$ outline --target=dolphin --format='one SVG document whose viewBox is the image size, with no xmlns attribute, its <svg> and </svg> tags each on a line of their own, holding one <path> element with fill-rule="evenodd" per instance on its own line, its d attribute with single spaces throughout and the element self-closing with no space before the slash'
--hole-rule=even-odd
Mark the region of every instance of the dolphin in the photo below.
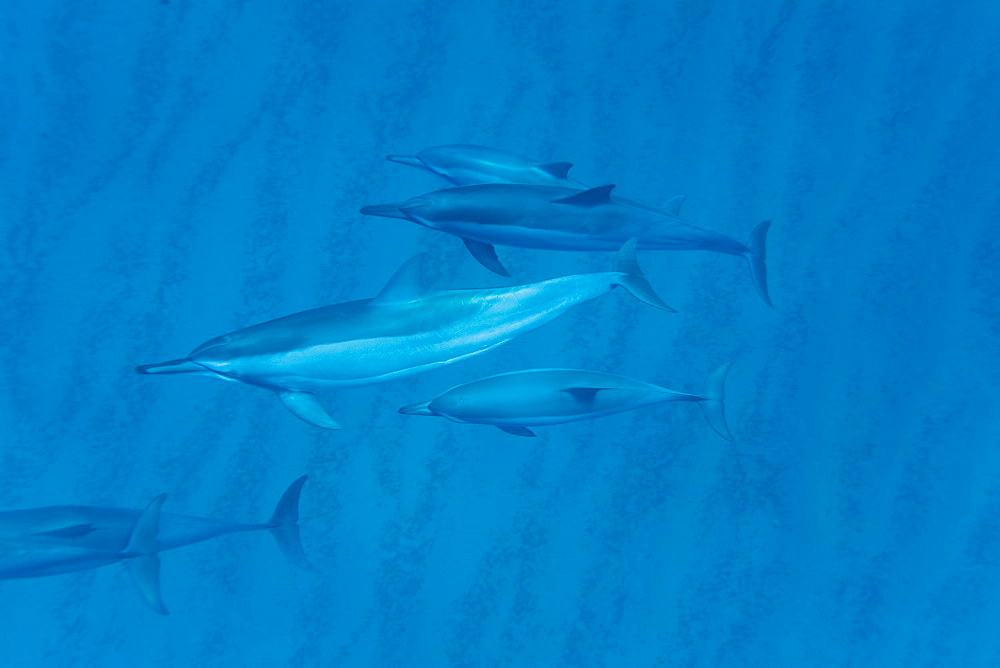
<svg viewBox="0 0 1000 668">
<path fill-rule="evenodd" d="M 721 437 L 729 441 L 734 440 L 727 426 L 724 414 L 724 382 L 731 364 L 726 362 L 710 376 L 701 395 L 679 392 L 641 381 L 606 373 L 572 369 L 532 369 L 499 374 L 454 387 L 432 400 L 399 408 L 401 414 L 445 417 L 453 422 L 495 425 L 505 432 L 520 436 L 535 437 L 529 426 L 552 425 L 590 419 L 665 402 L 693 402 L 698 403 L 711 427 Z"/>
<path fill-rule="evenodd" d="M 516 154 L 476 145 L 445 145 L 428 148 L 413 156 L 399 155 L 389 155 L 386 160 L 419 168 L 444 179 L 455 186 L 490 184 L 511 184 L 557 186 L 586 190 L 592 187 L 567 176 L 572 163 L 564 162 L 539 162 Z M 684 201 L 684 195 L 671 198 L 663 211 L 616 195 L 616 201 L 632 206 L 662 213 L 677 212 Z"/>
<path fill-rule="evenodd" d="M 201 344 L 186 358 L 137 367 L 141 374 L 167 374 L 180 373 L 205 375 L 271 389 L 291 412 L 309 424 L 328 429 L 340 428 L 315 398 L 313 390 L 359 386 L 387 381 L 449 364 L 487 351 L 548 322 L 574 306 L 600 296 L 620 286 L 645 303 L 667 311 L 674 311 L 655 294 L 636 263 L 636 240 L 624 243 L 610 272 L 566 276 L 535 283 L 510 287 L 457 290 L 427 290 L 422 283 L 423 254 L 415 256 L 400 268 L 377 297 L 313 309 L 242 329 Z"/>
<path fill-rule="evenodd" d="M 678 217 L 682 198 L 674 198 L 668 208 L 662 211 L 611 197 L 614 184 L 583 190 L 562 186 L 499 184 L 481 184 L 444 189 L 418 196 L 402 203 L 365 206 L 361 214 L 408 220 L 461 238 L 474 257 L 489 270 L 504 276 L 510 275 L 497 257 L 494 245 L 542 249 L 588 251 L 617 249 L 627 238 L 638 237 L 640 250 L 704 250 L 743 257 L 748 260 L 755 287 L 765 302 L 770 306 L 766 277 L 765 241 L 770 221 L 758 224 L 745 244 L 725 235 L 689 224 Z"/>
<path fill-rule="evenodd" d="M 494 183 L 565 186 L 583 188 L 587 187 L 567 176 L 573 163 L 565 162 L 540 162 L 515 154 L 476 145 L 443 145 L 426 149 L 412 156 L 404 155 L 387 155 L 386 160 L 415 167 L 443 178 L 453 185 L 458 186 Z"/>
<path fill-rule="evenodd" d="M 32 578 L 86 570 L 124 561 L 142 600 L 159 614 L 168 614 L 160 593 L 158 553 L 235 532 L 269 529 L 282 551 L 295 565 L 308 570 L 310 566 L 301 547 L 298 524 L 299 495 L 308 476 L 302 476 L 293 482 L 282 495 L 271 518 L 265 523 L 243 524 L 185 515 L 160 512 L 167 495 L 160 494 L 143 510 L 85 506 L 54 506 L 20 510 L 0 511 L 0 579 Z"/>
</svg>

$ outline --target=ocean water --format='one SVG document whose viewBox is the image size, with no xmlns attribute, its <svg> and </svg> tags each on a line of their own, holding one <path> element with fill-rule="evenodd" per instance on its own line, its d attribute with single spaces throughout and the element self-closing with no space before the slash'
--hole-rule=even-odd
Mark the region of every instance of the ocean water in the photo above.
<svg viewBox="0 0 1000 668">
<path fill-rule="evenodd" d="M 75 503 L 139 508 L 164 491 L 167 511 L 262 522 L 288 483 L 306 473 L 300 533 L 314 571 L 294 569 L 263 532 L 225 536 L 161 555 L 166 618 L 146 609 L 120 565 L 54 577 L 0 581 L 0 662 L 7 665 L 983 666 L 1000 664 L 1000 390 L 1000 240 L 1000 10 L 988 2 L 454 2 L 6 1 L 0 16 L 0 509 Z M 744 240 L 755 223 L 771 218 L 768 259 L 773 310 L 756 297 L 743 260 L 711 253 L 643 252 L 639 262 L 676 315 L 655 311 L 616 290 L 484 356 L 395 382 L 320 395 L 343 431 L 322 431 L 297 420 L 267 391 L 203 378 L 139 376 L 135 365 L 179 357 L 212 336 L 303 309 L 373 296 L 408 256 L 427 251 L 429 283 L 444 289 L 506 285 L 610 268 L 611 255 L 500 248 L 512 281 L 480 268 L 457 239 L 407 222 L 360 216 L 358 208 L 438 189 L 444 182 L 383 157 L 449 143 L 477 143 L 547 160 L 574 161 L 573 176 L 657 207 L 684 193 L 686 220 Z M 607 371 L 693 392 L 725 361 L 732 361 L 726 407 L 735 442 L 718 439 L 692 405 L 668 405 L 539 430 L 536 439 L 395 412 L 462 382 L 503 371 L 551 365 Z"/>
</svg>

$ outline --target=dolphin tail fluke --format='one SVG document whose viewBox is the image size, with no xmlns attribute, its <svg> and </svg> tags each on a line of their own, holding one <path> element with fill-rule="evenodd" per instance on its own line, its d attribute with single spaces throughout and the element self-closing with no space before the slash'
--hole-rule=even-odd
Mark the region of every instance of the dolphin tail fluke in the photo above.
<svg viewBox="0 0 1000 668">
<path fill-rule="evenodd" d="M 159 549 L 158 536 L 160 513 L 166 494 L 161 494 L 154 499 L 140 515 L 134 526 L 127 545 L 122 554 L 126 560 L 126 566 L 138 593 L 144 602 L 157 613 L 163 615 L 169 614 L 162 600 L 159 575 L 160 563 L 157 553 Z"/>
<path fill-rule="evenodd" d="M 713 372 L 707 381 L 702 395 L 703 399 L 699 404 L 708 423 L 717 434 L 729 442 L 735 440 L 727 425 L 724 410 L 724 385 L 731 363 L 725 363 Z"/>
<path fill-rule="evenodd" d="M 136 371 L 140 374 L 174 374 L 195 373 L 202 374 L 206 372 L 205 368 L 188 359 L 184 358 L 159 363 L 137 366 Z"/>
<path fill-rule="evenodd" d="M 400 164 L 423 169 L 426 166 L 416 156 L 412 156 L 395 154 L 386 155 L 386 160 Z"/>
<path fill-rule="evenodd" d="M 277 394 L 283 405 L 298 418 L 312 425 L 325 429 L 338 430 L 342 428 L 327 412 L 322 406 L 314 394 L 307 392 L 298 392 L 286 390 L 278 390 Z"/>
<path fill-rule="evenodd" d="M 677 311 L 666 304 L 656 293 L 639 267 L 636 256 L 637 238 L 632 238 L 625 243 L 618 253 L 614 261 L 613 270 L 618 276 L 615 280 L 614 285 L 624 287 L 627 291 L 640 300 L 659 309 L 671 312 Z"/>
<path fill-rule="evenodd" d="M 301 490 L 308 477 L 304 475 L 297 479 L 289 486 L 280 499 L 271 518 L 268 523 L 269 528 L 283 554 L 294 564 L 305 570 L 313 568 L 305 556 L 301 543 L 298 523 L 299 515 L 299 503 Z"/>
<path fill-rule="evenodd" d="M 773 306 L 768 291 L 766 261 L 766 237 L 771 221 L 767 220 L 758 224 L 751 233 L 748 245 L 750 251 L 746 256 L 749 263 L 753 281 L 759 294 L 768 306 Z"/>
<path fill-rule="evenodd" d="M 408 220 L 412 220 L 406 214 L 401 211 L 398 204 L 393 203 L 391 204 L 383 204 L 363 206 L 360 210 L 360 214 L 375 216 Z"/>
</svg>

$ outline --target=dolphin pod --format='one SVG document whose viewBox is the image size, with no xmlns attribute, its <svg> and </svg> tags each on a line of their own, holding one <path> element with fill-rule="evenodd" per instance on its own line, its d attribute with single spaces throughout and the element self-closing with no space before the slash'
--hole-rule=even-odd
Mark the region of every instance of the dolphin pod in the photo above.
<svg viewBox="0 0 1000 668">
<path fill-rule="evenodd" d="M 56 506 L 0 512 L 0 579 L 32 578 L 92 569 L 120 562 L 124 563 L 142 600 L 158 614 L 168 614 L 160 593 L 158 553 L 235 532 L 267 530 L 274 536 L 282 552 L 298 567 L 310 569 L 299 540 L 298 515 L 299 498 L 307 476 L 302 476 L 294 481 L 282 495 L 270 519 L 262 523 L 235 523 L 160 511 L 167 495 L 160 494 L 143 510 L 82 506 Z"/>
<path fill-rule="evenodd" d="M 614 250 L 630 237 L 638 237 L 640 250 L 702 250 L 743 257 L 748 261 L 754 285 L 761 298 L 771 306 L 767 283 L 765 238 L 771 222 L 765 220 L 754 228 L 747 243 L 689 224 L 678 217 L 684 197 L 673 197 L 663 211 L 612 195 L 614 184 L 589 188 L 569 179 L 565 171 L 554 175 L 545 164 L 486 148 L 460 145 L 431 148 L 412 156 L 388 156 L 391 161 L 422 167 L 458 186 L 423 194 L 400 203 L 363 206 L 361 214 L 408 220 L 461 238 L 474 258 L 489 270 L 504 276 L 510 275 L 497 256 L 494 245 L 556 250 Z"/>
<path fill-rule="evenodd" d="M 193 350 L 186 358 L 137 367 L 141 374 L 194 374 L 241 382 L 272 390 L 293 414 L 312 425 L 329 429 L 340 429 L 314 396 L 313 390 L 362 386 L 404 377 L 480 354 L 548 322 L 577 305 L 622 287 L 640 300 L 661 310 L 672 311 L 651 288 L 636 262 L 636 241 L 632 238 L 621 247 L 610 272 L 567 276 L 514 287 L 455 290 L 427 290 L 422 282 L 422 255 L 415 256 L 400 268 L 377 297 L 313 309 L 242 329 L 210 340 Z"/>
<path fill-rule="evenodd" d="M 718 368 L 710 377 L 701 395 L 678 392 L 648 383 L 612 374 L 572 369 L 535 369 L 503 373 L 453 387 L 432 400 L 400 408 L 399 413 L 410 415 L 441 416 L 454 422 L 493 425 L 510 434 L 531 437 L 536 435 L 527 427 L 560 424 L 609 415 L 665 402 L 698 402 L 711 427 L 721 437 L 729 441 L 733 440 L 724 416 L 724 382 L 730 366 L 729 362 Z"/>
</svg>

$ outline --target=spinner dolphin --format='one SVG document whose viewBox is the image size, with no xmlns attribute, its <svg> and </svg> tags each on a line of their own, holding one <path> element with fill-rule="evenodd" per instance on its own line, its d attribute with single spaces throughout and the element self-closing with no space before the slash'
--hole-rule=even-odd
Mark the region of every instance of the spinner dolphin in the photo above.
<svg viewBox="0 0 1000 668">
<path fill-rule="evenodd" d="M 159 614 L 168 614 L 159 592 L 159 553 L 234 532 L 270 530 L 284 554 L 295 564 L 305 569 L 309 568 L 299 540 L 298 509 L 300 494 L 307 477 L 302 475 L 289 486 L 279 501 L 271 518 L 265 523 L 235 523 L 160 511 L 167 495 L 159 495 L 143 510 L 85 506 L 55 506 L 0 512 L 0 579 L 32 578 L 86 570 L 121 562 L 125 564 L 143 601 Z"/>
<path fill-rule="evenodd" d="M 496 255 L 495 245 L 541 249 L 587 251 L 614 250 L 629 238 L 638 238 L 640 250 L 703 250 L 741 257 L 748 261 L 754 285 L 762 299 L 769 305 L 766 271 L 765 241 L 770 222 L 762 222 L 753 230 L 746 244 L 723 234 L 689 224 L 678 217 L 682 198 L 675 198 L 664 211 L 612 198 L 613 184 L 584 190 L 563 186 L 505 184 L 482 184 L 443 189 L 415 197 L 402 203 L 365 206 L 361 214 L 408 220 L 461 238 L 474 257 L 487 268 L 501 275 L 510 276 Z"/>
<path fill-rule="evenodd" d="M 235 331 L 202 344 L 185 358 L 136 368 L 142 374 L 194 374 L 241 382 L 272 390 L 293 414 L 312 425 L 330 429 L 340 428 L 319 403 L 312 391 L 380 383 L 449 364 L 487 351 L 548 322 L 577 305 L 603 295 L 620 286 L 644 302 L 664 310 L 673 311 L 655 293 L 643 275 L 635 259 L 636 240 L 630 240 L 620 249 L 611 272 L 567 276 L 530 284 L 497 288 L 456 290 L 427 290 L 422 283 L 422 254 L 415 257 L 400 268 L 377 297 L 313 309 Z"/>
<path fill-rule="evenodd" d="M 536 436 L 528 427 L 560 424 L 594 418 L 667 402 L 693 402 L 699 405 L 713 430 L 724 439 L 733 441 L 724 416 L 724 382 L 730 366 L 727 362 L 710 376 L 701 394 L 682 393 L 645 382 L 610 374 L 576 369 L 534 369 L 499 374 L 454 387 L 434 399 L 398 409 L 401 414 L 439 416 L 455 422 L 494 425 L 506 432 L 521 436 Z"/>
</svg>

